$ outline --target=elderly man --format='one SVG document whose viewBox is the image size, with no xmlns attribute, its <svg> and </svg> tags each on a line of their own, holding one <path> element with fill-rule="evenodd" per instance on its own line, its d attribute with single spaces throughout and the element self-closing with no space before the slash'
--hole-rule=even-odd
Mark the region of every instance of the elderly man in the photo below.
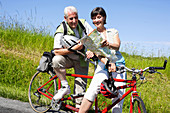
<svg viewBox="0 0 170 113">
<path fill-rule="evenodd" d="M 93 30 L 91 26 L 84 20 L 86 19 L 78 19 L 78 13 L 76 8 L 72 6 L 71 6 L 64 8 L 64 20 L 57 28 L 54 39 L 54 51 L 55 55 L 52 62 L 53 62 L 53 67 L 55 72 L 61 81 L 62 87 L 58 92 L 58 93 L 53 96 L 54 100 L 58 100 L 62 98 L 65 94 L 66 95 L 70 93 L 70 87 L 67 82 L 65 74 L 66 74 L 66 70 L 65 69 L 71 68 L 73 67 L 75 71 L 76 74 L 80 74 L 87 75 L 88 73 L 88 62 L 85 62 L 82 56 L 76 54 L 68 50 L 68 49 L 63 39 L 66 38 L 73 38 L 74 41 L 76 41 L 80 39 L 87 34 L 88 34 Z M 86 87 L 87 79 L 77 78 L 75 79 L 74 90 L 75 94 L 81 93 L 85 91 Z M 77 44 L 77 45 L 73 47 L 73 49 L 78 50 L 85 52 L 84 48 L 82 44 Z M 76 100 L 76 103 L 80 105 L 81 99 L 80 100 Z"/>
</svg>

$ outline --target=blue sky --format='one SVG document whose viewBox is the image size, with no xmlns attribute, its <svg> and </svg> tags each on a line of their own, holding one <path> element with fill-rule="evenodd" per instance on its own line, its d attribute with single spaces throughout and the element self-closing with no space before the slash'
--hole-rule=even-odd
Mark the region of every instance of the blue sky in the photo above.
<svg viewBox="0 0 170 113">
<path fill-rule="evenodd" d="M 47 26 L 52 35 L 54 33 L 56 28 L 63 19 L 63 11 L 65 7 L 71 5 L 75 6 L 78 10 L 79 18 L 85 18 L 94 29 L 95 27 L 90 18 L 90 13 L 92 9 L 98 6 L 102 7 L 106 10 L 107 16 L 107 21 L 106 28 L 114 28 L 118 29 L 120 38 L 122 42 L 122 47 L 128 47 L 125 49 L 120 49 L 123 51 L 129 51 L 129 52 L 133 50 L 139 53 L 142 51 L 147 55 L 151 52 L 155 54 L 155 56 L 161 56 L 157 54 L 168 54 L 164 56 L 170 56 L 170 0 L 59 0 L 25 0 L 27 1 L 21 0 L 0 0 L 0 15 L 2 16 L 6 15 L 11 17 L 18 18 L 19 21 L 27 23 L 29 19 L 30 23 L 38 27 L 41 26 Z"/>
</svg>

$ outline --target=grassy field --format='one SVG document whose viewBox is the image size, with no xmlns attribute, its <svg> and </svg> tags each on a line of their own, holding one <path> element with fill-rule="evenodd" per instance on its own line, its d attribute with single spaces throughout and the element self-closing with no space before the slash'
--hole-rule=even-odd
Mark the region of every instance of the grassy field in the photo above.
<svg viewBox="0 0 170 113">
<path fill-rule="evenodd" d="M 19 100 L 24 101 L 28 101 L 28 95 L 27 97 L 29 81 L 36 71 L 40 59 L 44 51 L 51 51 L 53 47 L 53 37 L 48 34 L 44 32 L 38 32 L 33 30 L 29 30 L 15 23 L 7 26 L 2 23 L 0 25 L 0 96 Z M 134 55 L 129 55 L 125 53 L 122 53 L 125 58 L 126 62 L 126 66 L 130 68 L 136 68 L 141 69 L 150 66 L 162 66 L 164 61 L 164 60 L 168 60 L 167 69 L 160 71 L 163 75 L 155 74 L 146 74 L 147 82 L 139 87 L 138 88 L 138 92 L 140 92 L 148 113 L 170 113 L 170 90 L 169 92 L 170 86 L 170 81 L 169 83 L 170 75 L 170 69 L 169 58 L 160 57 L 160 58 L 143 57 Z M 123 113 L 129 112 L 129 98 L 125 98 L 123 109 Z M 99 95 L 100 103 L 104 100 L 111 104 L 111 101 Z M 93 75 L 93 66 L 90 64 L 89 75 Z M 73 73 L 72 68 L 66 71 L 69 73 Z M 132 79 L 129 73 L 128 75 L 128 79 Z M 68 77 L 69 81 L 73 81 L 72 78 Z M 88 81 L 89 86 L 90 81 Z M 73 83 L 68 84 L 74 84 Z"/>
</svg>

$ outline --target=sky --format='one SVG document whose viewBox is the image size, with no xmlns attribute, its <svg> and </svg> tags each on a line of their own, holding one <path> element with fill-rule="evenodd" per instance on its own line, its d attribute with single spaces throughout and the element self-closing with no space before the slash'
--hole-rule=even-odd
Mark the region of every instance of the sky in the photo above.
<svg viewBox="0 0 170 113">
<path fill-rule="evenodd" d="M 57 26 L 61 23 L 64 18 L 64 8 L 67 6 L 75 6 L 78 11 L 79 18 L 85 18 L 89 24 L 94 28 L 95 28 L 90 17 L 90 12 L 96 7 L 103 7 L 107 13 L 106 28 L 114 28 L 119 31 L 119 35 L 121 42 L 121 46 L 120 51 L 127 52 L 133 54 L 140 54 L 144 56 L 166 56 L 166 57 L 170 56 L 170 0 L 59 0 L 4 0 L 0 0 L 0 14 L 1 18 L 4 16 L 8 16 L 12 18 L 17 18 L 17 20 L 27 24 L 30 24 L 38 28 L 42 26 L 46 26 L 51 34 L 54 34 Z"/>
</svg>

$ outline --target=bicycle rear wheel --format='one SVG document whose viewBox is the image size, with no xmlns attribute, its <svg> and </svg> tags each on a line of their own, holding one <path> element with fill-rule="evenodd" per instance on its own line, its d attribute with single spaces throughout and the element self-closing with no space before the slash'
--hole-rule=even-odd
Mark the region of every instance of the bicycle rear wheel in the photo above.
<svg viewBox="0 0 170 113">
<path fill-rule="evenodd" d="M 29 102 L 34 111 L 39 112 L 45 112 L 49 110 L 50 108 L 51 110 L 51 100 L 52 96 L 56 93 L 56 89 L 57 85 L 55 79 L 51 81 L 43 87 L 38 91 L 38 87 L 39 88 L 47 82 L 53 75 L 46 73 L 44 73 L 37 71 L 32 78 L 29 86 L 28 96 L 29 98 Z M 49 96 L 49 98 L 48 98 L 42 94 L 41 95 L 40 91 L 45 94 Z"/>
<path fill-rule="evenodd" d="M 146 110 L 143 100 L 139 97 L 135 96 L 134 99 L 133 104 L 132 102 L 133 108 L 133 113 L 147 113 Z"/>
</svg>

